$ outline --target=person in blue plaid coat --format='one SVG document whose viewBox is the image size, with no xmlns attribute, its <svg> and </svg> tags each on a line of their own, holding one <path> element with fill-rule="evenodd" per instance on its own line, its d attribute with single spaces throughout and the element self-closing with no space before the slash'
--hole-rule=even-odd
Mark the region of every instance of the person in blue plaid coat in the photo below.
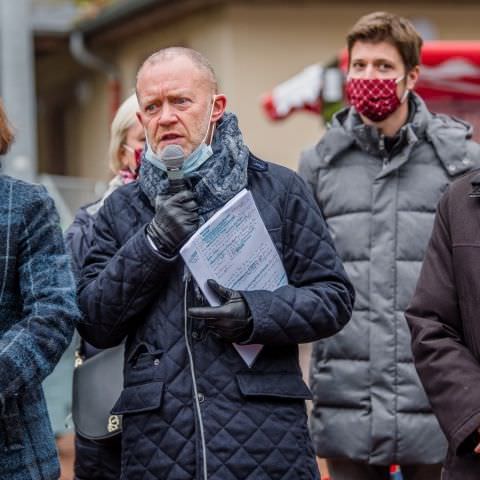
<svg viewBox="0 0 480 480">
<path fill-rule="evenodd" d="M 69 259 L 65 252 L 58 216 L 53 203 L 44 187 L 28 183 L 0 174 L 0 480 L 58 480 L 60 473 L 54 439 L 44 399 L 41 383 L 52 370 L 70 341 L 75 323 L 79 317 Z M 0 155 L 5 154 L 13 139 L 4 111 L 0 104 Z"/>
</svg>

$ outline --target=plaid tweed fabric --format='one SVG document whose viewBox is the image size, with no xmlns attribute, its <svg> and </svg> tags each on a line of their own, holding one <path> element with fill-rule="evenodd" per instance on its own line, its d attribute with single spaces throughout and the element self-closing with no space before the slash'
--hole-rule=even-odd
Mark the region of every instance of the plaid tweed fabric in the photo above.
<svg viewBox="0 0 480 480">
<path fill-rule="evenodd" d="M 73 280 L 68 257 L 65 253 L 59 220 L 52 201 L 43 187 L 32 185 L 4 176 L 0 176 L 0 478 L 7 480 L 49 480 L 58 479 L 59 471 L 54 441 L 40 383 L 52 370 L 70 341 L 75 321 L 78 317 Z"/>
</svg>

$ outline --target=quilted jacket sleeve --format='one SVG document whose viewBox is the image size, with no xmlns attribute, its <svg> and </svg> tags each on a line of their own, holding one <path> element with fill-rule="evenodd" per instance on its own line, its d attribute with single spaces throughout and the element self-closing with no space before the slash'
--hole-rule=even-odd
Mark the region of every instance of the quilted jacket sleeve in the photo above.
<svg viewBox="0 0 480 480">
<path fill-rule="evenodd" d="M 72 269 L 75 277 L 78 281 L 83 263 L 84 260 L 91 245 L 93 230 L 93 217 L 88 214 L 85 208 L 81 208 L 77 213 L 72 224 L 70 226 L 66 231 L 64 237 L 67 250 L 70 254 L 72 262 Z"/>
<path fill-rule="evenodd" d="M 111 221 L 114 217 L 111 208 L 112 204 L 110 196 L 99 212 L 94 224 L 92 246 L 84 263 L 79 284 L 79 302 L 83 317 L 77 328 L 82 337 L 97 348 L 108 348 L 119 344 L 135 324 L 139 316 L 150 304 L 168 277 L 172 264 L 177 261 L 177 257 L 167 258 L 154 251 L 148 242 L 144 228 L 140 228 L 126 243 L 120 246 Z"/>
<path fill-rule="evenodd" d="M 19 237 L 11 240 L 17 242 L 16 272 L 23 306 L 20 312 L 20 320 L 3 333 L 0 338 L 0 397 L 15 394 L 33 383 L 40 384 L 53 369 L 71 339 L 75 322 L 80 315 L 76 305 L 74 283 L 64 245 L 58 217 L 53 203 L 44 188 L 28 185 L 28 192 L 14 192 L 19 198 L 25 198 L 22 216 L 18 229 Z"/>
<path fill-rule="evenodd" d="M 325 222 L 319 208 L 299 177 L 294 174 L 282 216 L 284 220 L 283 239 L 283 259 L 290 285 L 279 288 L 273 292 L 263 291 L 242 292 L 252 313 L 254 326 L 252 336 L 244 343 L 284 344 L 309 342 L 332 335 L 342 329 L 349 320 L 353 306 L 354 290 L 346 275 L 341 261 L 334 247 Z"/>
<path fill-rule="evenodd" d="M 412 349 L 416 367 L 435 413 L 450 443 L 452 451 L 458 454 L 461 446 L 476 429 L 480 427 L 480 366 L 465 344 L 460 310 L 458 301 L 452 257 L 452 249 L 448 216 L 449 190 L 439 203 L 431 238 L 424 260 L 414 296 L 406 312 L 406 316 L 412 335 Z"/>
</svg>

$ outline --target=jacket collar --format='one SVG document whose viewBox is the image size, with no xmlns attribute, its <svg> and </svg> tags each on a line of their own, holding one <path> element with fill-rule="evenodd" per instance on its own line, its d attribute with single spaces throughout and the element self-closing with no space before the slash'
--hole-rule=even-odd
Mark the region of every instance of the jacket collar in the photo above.
<svg viewBox="0 0 480 480">
<path fill-rule="evenodd" d="M 423 100 L 416 94 L 412 92 L 409 99 L 413 113 L 408 121 L 397 133 L 399 150 L 405 150 L 408 145 L 412 148 L 414 144 L 423 139 L 431 144 L 438 159 L 450 176 L 454 176 L 464 172 L 472 167 L 473 163 L 467 152 L 467 141 L 472 137 L 472 129 L 470 125 L 460 120 L 441 114 L 433 114 L 427 108 Z M 376 156 L 381 156 L 380 147 L 380 135 L 378 129 L 373 126 L 365 125 L 353 107 L 349 107 L 342 110 L 335 115 L 329 129 L 327 141 L 320 141 L 316 148 L 319 157 L 324 164 L 328 164 L 338 158 L 340 154 L 348 149 L 354 144 L 359 148 L 369 154 Z"/>
</svg>

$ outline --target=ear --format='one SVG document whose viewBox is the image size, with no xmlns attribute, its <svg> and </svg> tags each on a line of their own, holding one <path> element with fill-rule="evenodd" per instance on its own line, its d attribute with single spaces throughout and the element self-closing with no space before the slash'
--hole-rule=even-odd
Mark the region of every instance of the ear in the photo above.
<svg viewBox="0 0 480 480">
<path fill-rule="evenodd" d="M 217 94 L 215 97 L 212 114 L 211 120 L 213 123 L 218 121 L 223 115 L 225 111 L 227 102 L 226 97 L 224 94 Z"/>
<path fill-rule="evenodd" d="M 408 90 L 413 90 L 418 80 L 419 75 L 420 73 L 420 69 L 418 65 L 417 65 L 408 72 L 406 76 L 406 86 Z"/>
</svg>

